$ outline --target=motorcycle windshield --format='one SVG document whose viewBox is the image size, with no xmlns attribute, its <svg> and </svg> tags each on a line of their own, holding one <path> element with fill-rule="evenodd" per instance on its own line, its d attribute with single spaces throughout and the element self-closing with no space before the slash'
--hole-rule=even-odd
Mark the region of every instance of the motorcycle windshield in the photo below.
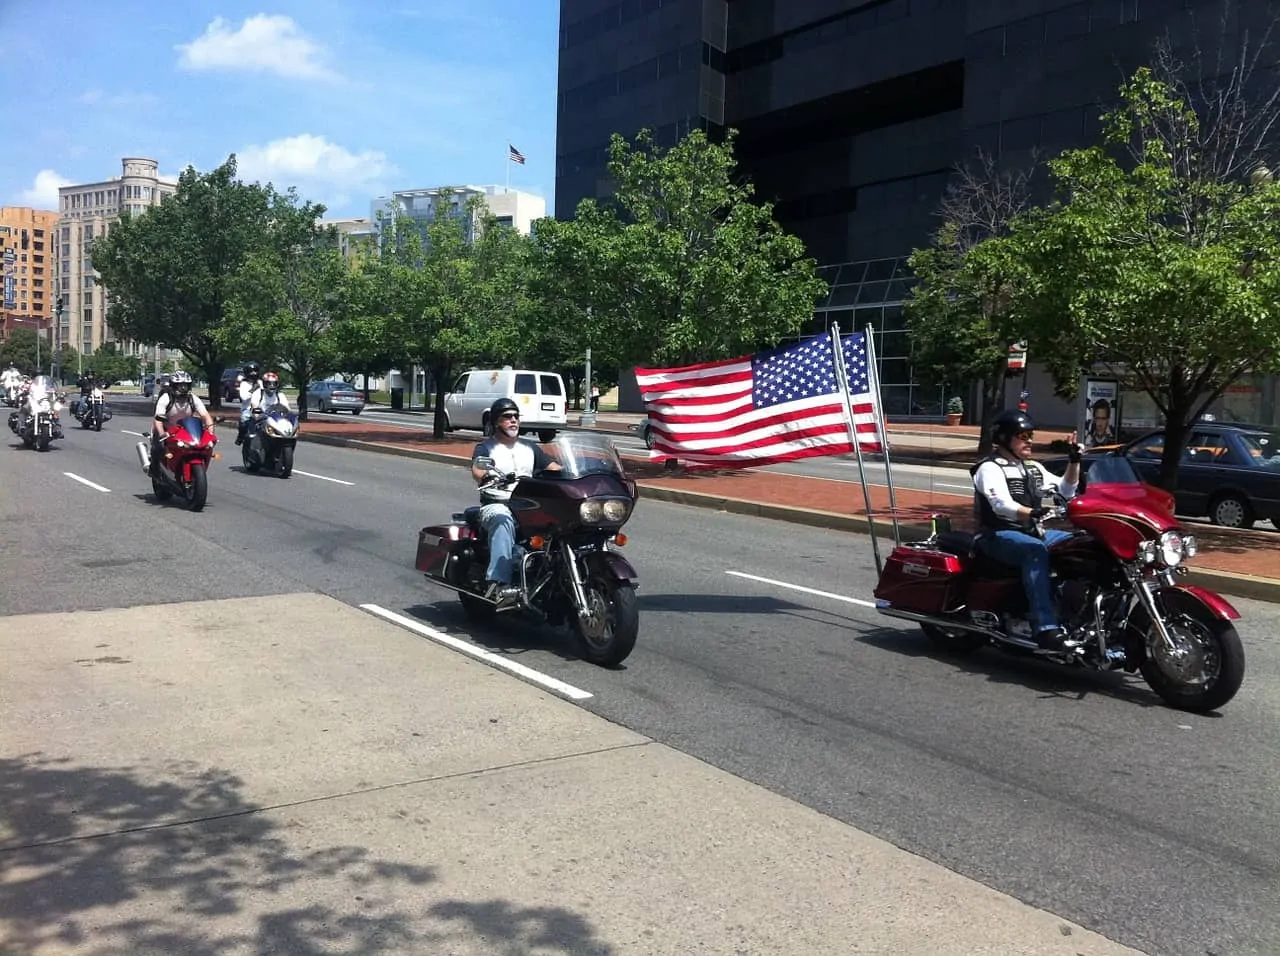
<svg viewBox="0 0 1280 956">
<path fill-rule="evenodd" d="M 563 478 L 572 479 L 594 474 L 610 474 L 625 478 L 625 469 L 613 441 L 602 434 L 586 432 L 565 432 L 559 434 L 554 442 L 544 448 L 560 464 Z"/>
<path fill-rule="evenodd" d="M 1118 452 L 1087 459 L 1088 466 L 1080 482 L 1077 501 L 1088 511 L 1116 509 L 1142 517 L 1162 530 L 1174 526 L 1174 496 L 1157 487 L 1143 482 L 1127 458 Z"/>
<path fill-rule="evenodd" d="M 294 415 L 290 408 L 282 404 L 277 403 L 272 405 L 266 409 L 266 413 L 269 418 L 278 418 L 292 419 Z"/>
<path fill-rule="evenodd" d="M 205 429 L 203 423 L 199 418 L 193 417 L 183 418 L 178 424 L 180 428 L 186 432 L 192 441 L 200 441 L 203 437 L 205 433 Z"/>
<path fill-rule="evenodd" d="M 53 380 L 49 376 L 40 375 L 32 379 L 30 386 L 29 394 L 34 402 L 47 398 L 52 399 L 56 392 L 56 386 Z"/>
</svg>

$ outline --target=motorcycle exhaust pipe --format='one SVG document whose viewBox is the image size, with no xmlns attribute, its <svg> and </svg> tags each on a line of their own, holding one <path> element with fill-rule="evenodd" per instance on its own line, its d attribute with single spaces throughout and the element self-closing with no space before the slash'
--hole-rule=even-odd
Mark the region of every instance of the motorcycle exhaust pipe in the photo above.
<svg viewBox="0 0 1280 956">
<path fill-rule="evenodd" d="M 136 443 L 135 448 L 141 467 L 144 472 L 149 472 L 150 466 L 150 457 L 149 442 L 145 441 Z"/>
</svg>

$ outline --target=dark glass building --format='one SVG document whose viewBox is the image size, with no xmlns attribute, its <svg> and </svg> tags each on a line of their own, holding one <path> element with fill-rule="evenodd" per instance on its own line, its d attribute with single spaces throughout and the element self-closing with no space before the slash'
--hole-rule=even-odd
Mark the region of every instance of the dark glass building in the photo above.
<svg viewBox="0 0 1280 956">
<path fill-rule="evenodd" d="M 560 54 L 555 215 L 568 219 L 581 198 L 606 194 L 605 161 L 609 135 L 652 128 L 660 144 L 669 145 L 695 127 L 720 135 L 728 126 L 739 130 L 738 159 L 762 198 L 773 200 L 781 225 L 802 238 L 832 287 L 823 309 L 847 328 L 873 325 L 884 333 L 881 352 L 885 404 L 890 415 L 939 414 L 942 397 L 913 387 L 900 308 L 906 292 L 905 257 L 937 228 L 936 209 L 953 168 L 981 149 L 1010 165 L 1026 165 L 1035 149 L 1044 155 L 1097 140 L 1099 114 L 1114 101 L 1123 78 L 1149 57 L 1154 42 L 1167 34 L 1185 55 L 1200 47 L 1211 59 L 1246 31 L 1259 43 L 1276 14 L 1270 0 L 561 0 Z"/>
</svg>

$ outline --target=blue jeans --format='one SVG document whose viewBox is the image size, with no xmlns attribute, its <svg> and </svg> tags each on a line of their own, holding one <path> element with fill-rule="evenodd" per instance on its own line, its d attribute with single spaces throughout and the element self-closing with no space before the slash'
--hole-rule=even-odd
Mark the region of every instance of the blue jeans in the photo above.
<svg viewBox="0 0 1280 956">
<path fill-rule="evenodd" d="M 480 523 L 487 535 L 490 557 L 486 576 L 488 580 L 508 584 L 512 583 L 514 567 L 513 555 L 515 547 L 515 520 L 509 508 L 504 503 L 491 503 L 483 505 L 480 515 Z"/>
<path fill-rule="evenodd" d="M 990 557 L 1000 562 L 1021 568 L 1023 585 L 1031 611 L 1033 629 L 1037 631 L 1057 627 L 1058 623 L 1053 605 L 1050 578 L 1049 546 L 1070 536 L 1069 532 L 1058 530 L 1045 530 L 1043 539 L 1018 531 L 1005 529 L 988 533 L 982 540 L 982 549 Z"/>
</svg>

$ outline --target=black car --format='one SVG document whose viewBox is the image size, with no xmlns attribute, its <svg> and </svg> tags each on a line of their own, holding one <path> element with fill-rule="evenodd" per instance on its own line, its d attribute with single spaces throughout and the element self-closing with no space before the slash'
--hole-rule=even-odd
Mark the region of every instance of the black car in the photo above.
<svg viewBox="0 0 1280 956">
<path fill-rule="evenodd" d="M 1266 430 L 1230 426 L 1217 423 L 1197 422 L 1191 428 L 1181 457 L 1175 494 L 1177 514 L 1189 517 L 1208 517 L 1214 524 L 1236 528 L 1250 528 L 1257 520 L 1269 520 L 1280 529 L 1280 450 L 1274 434 Z M 1143 481 L 1156 485 L 1163 455 L 1165 435 L 1163 431 L 1152 431 L 1124 445 L 1092 449 L 1086 452 L 1083 464 L 1086 476 L 1090 460 L 1106 454 L 1123 454 L 1131 463 Z M 1044 466 L 1060 476 L 1066 470 L 1066 458 L 1046 460 Z"/>
</svg>

